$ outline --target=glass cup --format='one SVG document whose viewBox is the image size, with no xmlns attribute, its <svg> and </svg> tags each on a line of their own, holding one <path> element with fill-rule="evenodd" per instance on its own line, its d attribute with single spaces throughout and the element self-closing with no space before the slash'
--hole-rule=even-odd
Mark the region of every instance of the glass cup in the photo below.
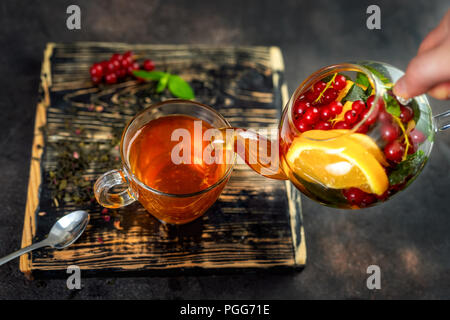
<svg viewBox="0 0 450 320">
<path fill-rule="evenodd" d="M 162 222 L 172 224 L 183 224 L 191 221 L 203 215 L 208 208 L 217 200 L 230 177 L 234 164 L 235 155 L 231 156 L 233 160 L 227 163 L 223 174 L 215 183 L 204 189 L 193 193 L 183 194 L 173 194 L 160 191 L 148 186 L 137 178 L 130 164 L 130 147 L 137 132 L 151 121 L 163 117 L 177 115 L 185 115 L 205 121 L 215 128 L 225 128 L 230 127 L 229 123 L 216 111 L 210 107 L 197 102 L 182 100 L 169 100 L 151 106 L 135 115 L 124 129 L 120 144 L 121 168 L 109 171 L 99 177 L 94 186 L 94 190 L 97 201 L 103 206 L 109 208 L 117 208 L 126 206 L 138 200 L 148 212 Z"/>
</svg>

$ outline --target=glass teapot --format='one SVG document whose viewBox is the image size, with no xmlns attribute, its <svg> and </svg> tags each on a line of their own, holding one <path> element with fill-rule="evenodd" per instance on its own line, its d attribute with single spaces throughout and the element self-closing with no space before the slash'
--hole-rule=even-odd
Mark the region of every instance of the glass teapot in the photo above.
<svg viewBox="0 0 450 320">
<path fill-rule="evenodd" d="M 325 205 L 338 208 L 357 209 L 372 206 L 387 200 L 410 185 L 423 168 L 430 154 L 436 132 L 449 128 L 450 110 L 434 117 L 425 94 L 405 102 L 392 93 L 393 84 L 403 75 L 402 71 L 385 63 L 369 61 L 337 64 L 322 68 L 308 77 L 294 92 L 283 111 L 276 137 L 270 138 L 253 131 L 233 127 L 233 148 L 248 165 L 258 173 L 269 178 L 289 180 L 305 195 Z M 224 143 L 221 139 L 212 143 Z"/>
</svg>

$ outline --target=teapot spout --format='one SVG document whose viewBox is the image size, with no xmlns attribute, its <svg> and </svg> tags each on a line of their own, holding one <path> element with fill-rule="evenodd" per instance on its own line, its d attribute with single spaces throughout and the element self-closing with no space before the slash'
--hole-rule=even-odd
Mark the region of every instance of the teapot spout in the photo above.
<svg viewBox="0 0 450 320">
<path fill-rule="evenodd" d="M 231 137 L 234 151 L 252 170 L 261 175 L 268 178 L 280 180 L 288 180 L 288 178 L 283 171 L 281 165 L 278 139 L 271 139 L 262 134 L 258 133 L 254 131 L 240 128 L 222 128 L 219 130 L 226 135 L 227 141 Z"/>
</svg>

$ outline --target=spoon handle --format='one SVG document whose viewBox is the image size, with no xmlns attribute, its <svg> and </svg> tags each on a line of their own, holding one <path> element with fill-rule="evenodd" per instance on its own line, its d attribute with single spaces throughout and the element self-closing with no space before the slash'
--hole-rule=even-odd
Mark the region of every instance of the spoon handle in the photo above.
<svg viewBox="0 0 450 320">
<path fill-rule="evenodd" d="M 0 266 L 8 262 L 13 259 L 31 251 L 39 248 L 44 247 L 49 245 L 49 243 L 46 238 L 45 240 L 35 243 L 10 254 L 0 259 Z"/>
</svg>

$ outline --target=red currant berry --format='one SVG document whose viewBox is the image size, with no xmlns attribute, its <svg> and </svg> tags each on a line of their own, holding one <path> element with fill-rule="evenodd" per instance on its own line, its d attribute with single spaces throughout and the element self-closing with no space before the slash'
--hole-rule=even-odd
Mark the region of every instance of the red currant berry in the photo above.
<svg viewBox="0 0 450 320">
<path fill-rule="evenodd" d="M 133 62 L 131 65 L 134 70 L 136 70 L 140 69 L 140 66 L 138 62 Z"/>
<path fill-rule="evenodd" d="M 413 143 L 411 138 L 412 137 L 408 136 L 409 145 L 408 149 L 407 154 L 413 154 L 415 153 L 417 149 L 417 145 Z M 406 149 L 406 144 L 405 147 Z"/>
<path fill-rule="evenodd" d="M 328 121 L 333 115 L 329 106 L 325 106 L 320 109 L 320 116 L 321 120 L 326 121 Z"/>
<path fill-rule="evenodd" d="M 343 108 L 343 106 L 341 102 L 337 101 L 333 101 L 329 106 L 331 112 L 333 116 L 337 116 L 338 115 L 342 112 Z"/>
<path fill-rule="evenodd" d="M 401 106 L 400 108 L 401 112 L 399 117 L 402 121 L 402 122 L 406 123 L 410 121 L 413 117 L 414 114 L 413 109 L 407 106 Z"/>
<path fill-rule="evenodd" d="M 313 89 L 314 91 L 320 94 L 320 92 L 321 92 L 325 89 L 326 85 L 326 83 L 322 81 L 319 81 L 314 84 Z"/>
<path fill-rule="evenodd" d="M 398 140 L 388 143 L 384 149 L 384 153 L 387 159 L 392 161 L 395 162 L 401 162 L 405 149 L 403 145 Z"/>
<path fill-rule="evenodd" d="M 312 129 L 312 126 L 305 121 L 304 119 L 299 119 L 301 120 L 295 121 L 295 125 L 296 127 L 300 132 L 304 132 Z"/>
<path fill-rule="evenodd" d="M 104 73 L 108 72 L 108 65 L 109 61 L 103 60 L 105 61 L 100 61 L 102 62 L 98 63 L 102 65 L 103 74 L 106 74 Z"/>
<path fill-rule="evenodd" d="M 345 76 L 338 74 L 338 76 L 337 74 L 333 83 L 333 88 L 339 91 L 345 88 L 346 84 L 346 80 Z"/>
<path fill-rule="evenodd" d="M 375 202 L 376 202 L 377 199 L 375 195 L 367 193 L 366 193 L 363 198 L 361 202 L 361 206 L 365 207 L 370 205 Z"/>
<path fill-rule="evenodd" d="M 313 102 L 317 99 L 320 93 L 321 92 L 317 92 L 312 89 L 311 89 L 306 92 L 305 96 L 308 101 L 312 103 Z"/>
<path fill-rule="evenodd" d="M 369 130 L 369 126 L 367 124 L 363 123 L 363 124 L 359 126 L 359 127 L 356 131 L 357 133 L 361 133 L 364 134 L 368 132 Z"/>
<path fill-rule="evenodd" d="M 112 73 L 109 73 L 105 75 L 105 79 L 106 83 L 111 84 L 113 84 L 117 82 L 117 77 L 115 73 L 114 72 L 110 72 Z"/>
<path fill-rule="evenodd" d="M 303 117 L 303 119 L 307 124 L 312 125 L 316 123 L 317 123 L 320 118 L 319 109 L 316 107 L 311 107 L 309 108 L 308 108 Z"/>
<path fill-rule="evenodd" d="M 125 57 L 121 60 L 121 64 L 123 68 L 128 68 L 133 62 L 132 58 L 130 57 Z"/>
<path fill-rule="evenodd" d="M 132 75 L 134 70 L 138 70 L 139 68 L 139 64 L 135 62 L 131 64 L 127 69 L 128 74 L 131 75 Z"/>
<path fill-rule="evenodd" d="M 425 137 L 424 133 L 417 129 L 414 129 L 410 132 L 410 136 L 413 143 L 417 145 L 424 142 L 426 139 L 426 135 Z"/>
<path fill-rule="evenodd" d="M 376 96 L 372 95 L 367 99 L 367 107 L 370 109 L 372 107 L 375 97 Z M 377 104 L 377 110 L 384 110 L 384 102 L 382 98 L 380 97 Z"/>
<path fill-rule="evenodd" d="M 111 60 L 106 62 L 106 71 L 107 73 L 111 73 L 115 71 L 116 69 L 116 65 L 113 60 L 112 62 Z"/>
<path fill-rule="evenodd" d="M 297 118 L 303 115 L 306 111 L 311 105 L 310 102 L 309 102 L 305 100 L 297 100 L 294 105 L 293 112 L 294 117 Z"/>
<path fill-rule="evenodd" d="M 129 75 L 133 75 L 133 71 L 136 70 L 131 66 L 130 65 L 127 69 L 127 74 Z"/>
<path fill-rule="evenodd" d="M 345 189 L 343 190 L 343 194 L 344 196 L 350 204 L 356 205 L 359 206 L 362 204 L 364 199 L 367 194 L 363 191 L 357 188 L 351 187 L 353 188 Z"/>
<path fill-rule="evenodd" d="M 347 124 L 351 125 L 357 122 L 358 120 L 358 115 L 354 110 L 350 110 L 346 112 L 344 116 L 344 119 Z"/>
<path fill-rule="evenodd" d="M 345 122 L 344 121 L 340 121 L 338 122 L 334 125 L 334 129 L 349 129 L 349 125 Z"/>
<path fill-rule="evenodd" d="M 331 88 L 328 88 L 324 93 L 322 97 L 321 102 L 324 104 L 328 104 L 332 102 L 337 98 L 338 94 L 338 93 L 335 89 Z"/>
<path fill-rule="evenodd" d="M 120 61 L 124 58 L 123 57 L 122 55 L 118 53 L 114 53 L 111 57 L 110 60 L 116 60 Z"/>
<path fill-rule="evenodd" d="M 128 57 L 132 59 L 133 61 L 134 59 L 134 53 L 132 51 L 128 51 L 123 54 L 123 58 L 128 58 Z"/>
<path fill-rule="evenodd" d="M 127 70 L 123 68 L 119 68 L 121 69 L 116 70 L 116 72 L 115 72 L 118 79 L 126 77 L 127 73 Z"/>
<path fill-rule="evenodd" d="M 101 63 L 95 63 L 91 66 L 90 71 L 91 77 L 102 77 L 103 73 L 103 67 Z"/>
<path fill-rule="evenodd" d="M 352 103 L 352 110 L 354 110 L 357 114 L 361 114 L 365 109 L 365 103 L 361 100 L 357 100 Z"/>
<path fill-rule="evenodd" d="M 378 201 L 385 201 L 391 194 L 392 193 L 390 189 L 386 190 L 382 195 L 377 195 L 376 197 Z"/>
<path fill-rule="evenodd" d="M 115 60 L 110 60 L 114 65 L 114 71 L 116 71 L 121 68 L 121 62 L 118 60 L 113 59 Z"/>
<path fill-rule="evenodd" d="M 381 136 L 383 140 L 389 143 L 395 140 L 399 137 L 400 133 L 400 131 L 399 127 L 393 124 L 390 124 L 386 123 L 382 125 L 381 130 Z"/>
<path fill-rule="evenodd" d="M 367 103 L 367 105 L 370 109 L 372 105 L 375 98 L 374 94 L 373 96 L 372 94 L 369 98 L 368 96 Z"/>
<path fill-rule="evenodd" d="M 155 69 L 155 65 L 153 61 L 149 59 L 148 59 L 143 62 L 143 68 L 147 71 L 151 71 Z"/>
<path fill-rule="evenodd" d="M 320 122 L 315 125 L 314 124 L 314 129 L 319 130 L 329 130 L 331 129 L 331 125 L 330 122 L 322 121 Z"/>
<path fill-rule="evenodd" d="M 391 114 L 390 114 L 386 111 L 384 110 L 379 113 L 378 120 L 381 122 L 392 122 L 393 119 Z"/>
<path fill-rule="evenodd" d="M 364 122 L 367 126 L 369 126 L 375 123 L 377 119 L 377 110 L 373 110 L 367 109 L 362 113 L 361 118 L 364 119 L 365 119 Z"/>
<path fill-rule="evenodd" d="M 102 77 L 100 76 L 92 76 L 91 74 L 91 80 L 94 84 L 98 84 L 102 81 Z"/>
</svg>

